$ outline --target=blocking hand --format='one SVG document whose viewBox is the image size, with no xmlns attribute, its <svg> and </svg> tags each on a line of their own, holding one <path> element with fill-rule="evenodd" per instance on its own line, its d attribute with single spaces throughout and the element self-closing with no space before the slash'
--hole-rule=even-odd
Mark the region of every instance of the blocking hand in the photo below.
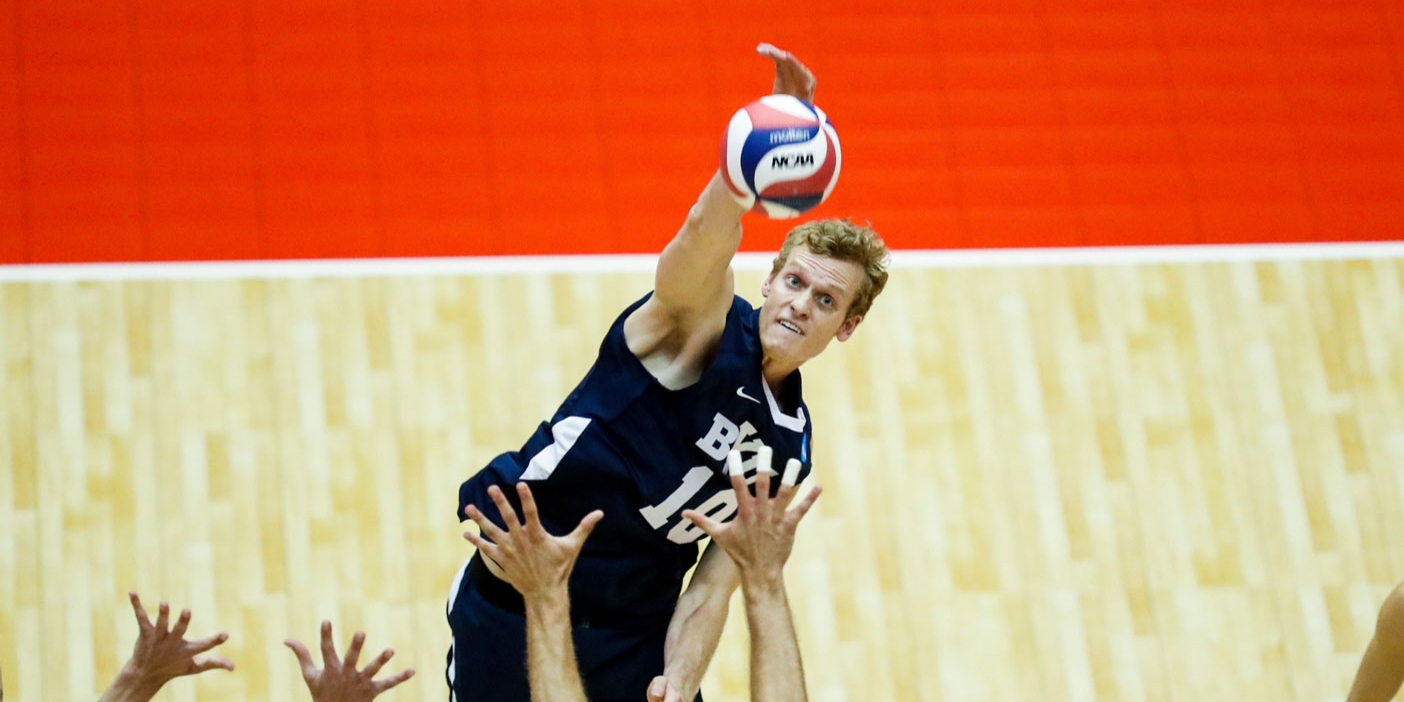
<svg viewBox="0 0 1404 702">
<path fill-rule="evenodd" d="M 821 493 L 821 488 L 817 486 L 792 509 L 786 510 L 796 493 L 794 476 L 798 473 L 799 463 L 792 459 L 787 467 L 782 483 L 773 499 L 770 495 L 770 469 L 768 452 L 763 451 L 757 465 L 754 495 L 748 487 L 740 467 L 740 454 L 734 450 L 728 457 L 732 485 L 737 497 L 737 512 L 735 518 L 726 523 L 719 523 L 693 510 L 684 510 L 681 515 L 695 524 L 724 549 L 744 575 L 763 570 L 779 571 L 791 553 L 797 525 Z"/>
<path fill-rule="evenodd" d="M 222 656 L 197 657 L 198 655 L 224 643 L 229 634 L 222 632 L 200 640 L 188 641 L 184 637 L 192 615 L 188 609 L 183 610 L 174 626 L 168 629 L 170 609 L 166 602 L 160 602 L 158 618 L 153 625 L 136 592 L 128 592 L 139 629 L 132 655 L 109 687 L 100 698 L 100 702 L 143 702 L 150 699 L 168 682 L 177 677 L 196 674 L 215 669 L 234 670 L 234 664 Z"/>
<path fill-rule="evenodd" d="M 406 681 L 416 673 L 413 669 L 407 669 L 391 677 L 375 680 L 375 676 L 394 654 L 393 648 L 384 650 L 364 668 L 358 671 L 356 667 L 365 638 L 364 632 L 356 632 L 343 660 L 338 657 L 332 635 L 332 624 L 323 620 L 321 627 L 321 646 L 324 668 L 317 668 L 306 646 L 298 640 L 289 639 L 284 642 L 297 657 L 304 680 L 314 702 L 368 702 L 380 694 Z"/>
<path fill-rule="evenodd" d="M 481 528 L 481 535 L 468 530 L 463 536 L 476 546 L 481 554 L 496 563 L 502 571 L 501 577 L 528 599 L 565 586 L 584 542 L 603 515 L 602 511 L 596 510 L 585 516 L 573 531 L 563 536 L 551 536 L 541 525 L 534 497 L 526 483 L 520 482 L 516 485 L 526 522 L 522 523 L 498 486 L 491 486 L 488 491 L 508 528 L 505 532 L 489 520 L 472 504 L 466 508 L 467 515 Z"/>
</svg>

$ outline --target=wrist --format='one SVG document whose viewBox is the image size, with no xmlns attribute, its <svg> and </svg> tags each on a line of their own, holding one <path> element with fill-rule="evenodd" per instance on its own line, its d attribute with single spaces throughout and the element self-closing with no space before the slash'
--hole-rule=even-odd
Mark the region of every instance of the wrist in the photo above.
<svg viewBox="0 0 1404 702">
<path fill-rule="evenodd" d="M 743 592 L 747 598 L 751 598 L 767 596 L 785 596 L 785 584 L 782 570 L 778 568 L 764 568 L 742 570 L 741 577 Z"/>
<path fill-rule="evenodd" d="M 522 595 L 527 615 L 548 616 L 564 614 L 568 620 L 570 607 L 567 587 L 563 584 L 557 587 L 552 587 Z"/>
<path fill-rule="evenodd" d="M 152 678 L 128 662 L 119 673 L 113 682 L 110 691 L 114 693 L 115 697 L 111 698 L 112 702 L 134 702 L 151 699 L 161 689 L 165 681 Z"/>
</svg>

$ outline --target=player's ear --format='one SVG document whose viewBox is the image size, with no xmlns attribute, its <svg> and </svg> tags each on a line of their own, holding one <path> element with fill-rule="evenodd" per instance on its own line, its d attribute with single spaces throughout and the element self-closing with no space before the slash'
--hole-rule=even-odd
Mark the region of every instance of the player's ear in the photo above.
<svg viewBox="0 0 1404 702">
<path fill-rule="evenodd" d="M 776 274 L 772 272 L 763 282 L 761 287 L 762 297 L 768 297 L 771 290 L 773 281 Z"/>
<path fill-rule="evenodd" d="M 841 342 L 847 341 L 853 334 L 863 319 L 863 315 L 855 315 L 844 320 L 839 329 L 836 335 L 836 339 Z"/>
</svg>

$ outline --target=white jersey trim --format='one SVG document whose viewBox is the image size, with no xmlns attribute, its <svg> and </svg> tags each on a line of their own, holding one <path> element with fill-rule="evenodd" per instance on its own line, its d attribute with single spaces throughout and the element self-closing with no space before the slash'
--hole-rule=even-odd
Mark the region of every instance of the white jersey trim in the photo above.
<svg viewBox="0 0 1404 702">
<path fill-rule="evenodd" d="M 561 420 L 552 426 L 551 431 L 555 443 L 543 449 L 532 458 L 521 477 L 522 480 L 544 480 L 552 474 L 566 454 L 573 446 L 592 420 L 586 417 L 572 416 Z"/>
<path fill-rule="evenodd" d="M 770 408 L 772 418 L 777 425 L 798 432 L 803 432 L 807 422 L 803 407 L 797 408 L 797 414 L 793 416 L 784 414 L 774 397 L 768 383 L 762 379 L 761 385 Z"/>
<path fill-rule="evenodd" d="M 447 602 L 446 612 L 451 615 L 455 603 L 464 577 L 471 561 L 471 559 L 465 561 L 453 579 Z M 455 652 L 451 646 L 446 672 L 446 676 L 450 687 L 450 702 L 456 702 L 456 694 L 453 688 L 456 676 Z"/>
</svg>

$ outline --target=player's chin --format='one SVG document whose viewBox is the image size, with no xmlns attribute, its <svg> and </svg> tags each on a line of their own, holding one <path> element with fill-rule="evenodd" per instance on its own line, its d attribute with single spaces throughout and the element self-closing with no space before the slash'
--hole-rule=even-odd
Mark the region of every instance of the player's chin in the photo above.
<svg viewBox="0 0 1404 702">
<path fill-rule="evenodd" d="M 809 346 L 807 337 L 800 336 L 776 324 L 769 333 L 763 337 L 765 356 L 798 366 L 816 354 Z"/>
</svg>

